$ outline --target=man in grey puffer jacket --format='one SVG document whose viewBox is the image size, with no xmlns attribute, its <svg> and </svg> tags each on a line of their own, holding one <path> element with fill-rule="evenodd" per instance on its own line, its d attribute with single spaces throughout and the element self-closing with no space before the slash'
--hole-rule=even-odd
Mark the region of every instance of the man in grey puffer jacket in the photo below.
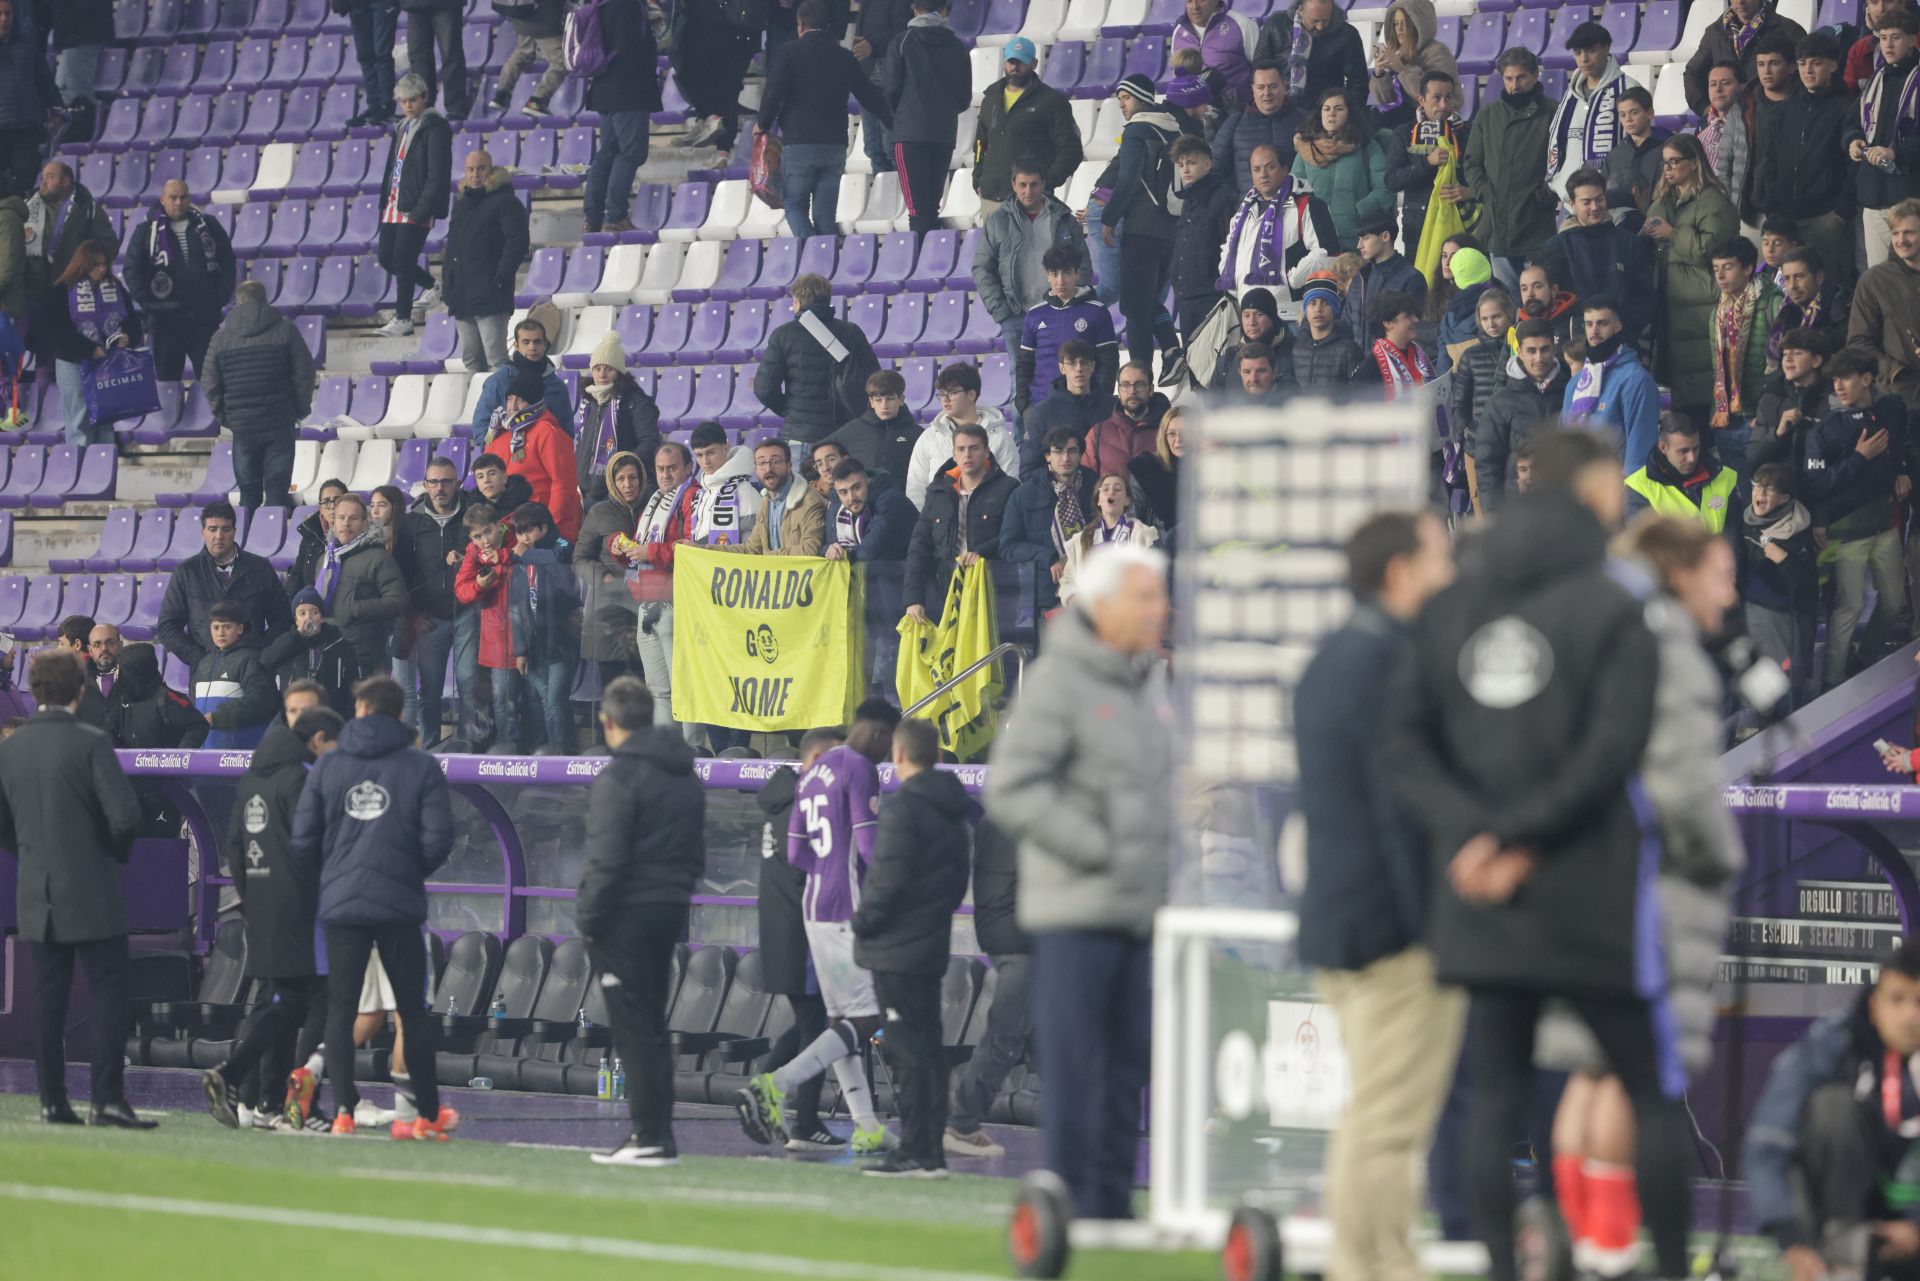
<svg viewBox="0 0 1920 1281">
<path fill-rule="evenodd" d="M 1169 715 L 1156 660 L 1168 615 L 1164 558 L 1158 551 L 1115 544 L 1087 559 L 1074 604 L 1060 615 L 1014 713 L 995 746 L 986 797 L 988 816 L 1020 844 L 1018 924 L 1033 936 L 1035 1053 L 1046 1063 L 1049 1104 L 1044 1125 L 1044 1167 L 1064 1182 L 1078 1218 L 1129 1219 L 1139 1100 L 1148 1072 L 1150 940 L 1155 912 L 1166 902 L 1171 829 Z"/>
<path fill-rule="evenodd" d="M 316 373 L 310 352 L 294 325 L 267 302 L 264 286 L 250 279 L 236 287 L 236 305 L 209 343 L 202 384 L 216 420 L 233 433 L 233 464 L 241 506 L 252 512 L 264 499 L 288 507 L 298 423 L 310 413 Z"/>
</svg>

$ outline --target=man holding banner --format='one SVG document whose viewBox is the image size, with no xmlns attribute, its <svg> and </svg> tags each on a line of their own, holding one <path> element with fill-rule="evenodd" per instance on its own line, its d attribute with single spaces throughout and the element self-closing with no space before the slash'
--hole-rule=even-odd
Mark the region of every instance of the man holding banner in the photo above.
<svg viewBox="0 0 1920 1281">
<path fill-rule="evenodd" d="M 952 453 L 955 464 L 928 491 L 909 545 L 904 584 L 907 617 L 919 623 L 929 623 L 927 600 L 944 600 L 953 570 L 983 560 L 999 559 L 1000 529 L 1006 509 L 1018 486 L 1013 478 L 998 468 L 989 450 L 987 429 L 976 424 L 958 426 L 953 432 Z"/>
</svg>

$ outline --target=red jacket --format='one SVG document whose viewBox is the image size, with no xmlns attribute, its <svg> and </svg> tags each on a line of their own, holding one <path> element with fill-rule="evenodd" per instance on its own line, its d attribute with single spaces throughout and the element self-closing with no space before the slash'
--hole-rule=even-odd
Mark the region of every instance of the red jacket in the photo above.
<svg viewBox="0 0 1920 1281">
<path fill-rule="evenodd" d="M 1843 80 L 1848 92 L 1858 94 L 1876 72 L 1877 37 L 1870 33 L 1857 39 L 1846 54 L 1843 72 Z"/>
<path fill-rule="evenodd" d="M 498 432 L 485 451 L 503 460 L 510 475 L 523 476 L 532 490 L 534 500 L 544 504 L 552 512 L 558 532 L 571 543 L 577 541 L 583 512 L 573 442 L 548 409 L 543 411 L 526 433 L 521 458 L 513 458 L 510 453 L 511 434 L 504 430 Z"/>
<path fill-rule="evenodd" d="M 508 582 L 511 564 L 504 562 L 497 567 L 492 585 L 482 588 L 478 582 L 480 565 L 478 544 L 469 543 L 456 575 L 455 594 L 461 605 L 478 606 L 480 622 L 478 662 L 481 667 L 504 670 L 514 666 Z"/>
<path fill-rule="evenodd" d="M 1157 439 L 1157 424 L 1150 413 L 1149 421 L 1136 423 L 1116 407 L 1114 415 L 1088 429 L 1081 463 L 1099 476 L 1110 473 L 1129 474 L 1129 465 L 1134 457 L 1153 452 Z"/>
<path fill-rule="evenodd" d="M 637 601 L 672 600 L 672 574 L 676 545 L 688 535 L 691 523 L 693 503 L 698 491 L 698 485 L 683 484 L 676 507 L 667 520 L 661 541 L 641 544 L 644 566 L 630 582 L 630 592 Z"/>
</svg>

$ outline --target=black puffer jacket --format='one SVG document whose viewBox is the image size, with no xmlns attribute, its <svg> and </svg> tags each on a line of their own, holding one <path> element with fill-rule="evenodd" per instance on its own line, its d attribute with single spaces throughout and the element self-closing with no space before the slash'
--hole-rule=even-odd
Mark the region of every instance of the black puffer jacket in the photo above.
<svg viewBox="0 0 1920 1281">
<path fill-rule="evenodd" d="M 694 752 L 675 728 L 650 727 L 636 733 L 617 748 L 588 793 L 587 860 L 576 902 L 576 924 L 588 939 L 606 937 L 620 924 L 628 909 L 645 905 L 687 905 L 705 870 L 705 789 L 694 769 Z"/>
<path fill-rule="evenodd" d="M 859 906 L 852 919 L 855 962 L 871 971 L 933 978 L 944 974 L 949 955 L 952 918 L 967 893 L 970 837 L 966 821 L 970 800 L 957 776 L 932 768 L 910 778 L 881 806 L 872 860 Z"/>
<path fill-rule="evenodd" d="M 797 317 L 771 332 L 754 378 L 754 391 L 764 406 L 784 419 L 784 436 L 809 443 L 825 439 L 842 421 L 835 407 L 834 386 L 835 364 L 823 346 L 810 335 Z M 853 323 L 834 319 L 826 302 L 810 308 L 849 352 L 849 360 L 871 370 L 879 366 L 865 334 Z"/>
<path fill-rule="evenodd" d="M 1473 424 L 1495 394 L 1504 388 L 1506 381 L 1505 368 L 1512 354 L 1503 335 L 1495 338 L 1482 337 L 1471 346 L 1464 349 L 1454 362 L 1448 407 L 1451 430 L 1455 439 L 1466 439 Z"/>
<path fill-rule="evenodd" d="M 1435 597 L 1415 622 L 1388 708 L 1386 767 L 1428 838 L 1440 871 L 1472 836 L 1488 832 L 1503 846 L 1538 850 L 1538 867 L 1512 900 L 1495 906 L 1469 905 L 1439 874 L 1432 937 L 1441 982 L 1622 999 L 1633 995 L 1643 833 L 1630 790 L 1651 730 L 1657 647 L 1640 602 L 1607 574 L 1605 530 L 1591 513 L 1563 494 L 1518 496 L 1487 530 L 1484 564 Z"/>
<path fill-rule="evenodd" d="M 164 685 L 155 649 L 149 644 L 126 645 L 116 669 L 112 694 L 106 701 L 106 730 L 119 750 L 199 748 L 209 733 L 208 721 L 185 696 Z"/>
<path fill-rule="evenodd" d="M 352 690 L 361 674 L 354 648 L 337 625 L 324 621 L 312 637 L 291 631 L 277 638 L 262 655 L 263 662 L 284 685 L 300 679 L 312 679 L 323 687 L 327 705 L 345 719 L 352 719 L 355 710 Z"/>
<path fill-rule="evenodd" d="M 1350 24 L 1344 10 L 1334 5 L 1328 29 L 1314 36 L 1308 57 L 1306 81 L 1301 100 L 1312 103 L 1326 89 L 1343 88 L 1354 94 L 1364 93 L 1368 89 L 1369 77 L 1366 51 L 1358 30 Z M 1294 15 L 1301 1 L 1296 0 L 1290 7 L 1276 10 L 1263 21 L 1256 44 L 1254 60 L 1275 60 L 1285 73 L 1292 48 Z"/>
<path fill-rule="evenodd" d="M 1818 96 L 1802 90 L 1784 102 L 1769 129 L 1763 153 L 1754 157 L 1753 200 L 1770 214 L 1789 217 L 1803 222 L 1831 212 L 1851 217 L 1855 189 L 1844 139 L 1848 132 L 1858 130 L 1858 103 L 1836 76 Z"/>
<path fill-rule="evenodd" d="M 268 303 L 243 303 L 230 313 L 210 342 L 203 386 L 216 420 L 238 436 L 271 433 L 289 434 L 310 412 L 316 377 L 312 357 L 303 338 L 290 322 Z"/>
<path fill-rule="evenodd" d="M 786 860 L 789 822 L 799 776 L 791 766 L 780 766 L 755 796 L 765 820 L 757 906 L 759 929 L 759 946 L 765 990 L 773 994 L 794 997 L 807 995 L 809 949 L 804 930 L 803 899 L 807 878 L 806 873 L 792 867 Z"/>
<path fill-rule="evenodd" d="M 443 116 L 429 110 L 421 118 L 398 177 L 398 209 L 419 224 L 426 224 L 446 216 L 449 208 L 451 175 L 451 126 Z M 403 118 L 394 123 L 382 164 L 383 183 L 380 194 L 380 206 L 384 208 L 394 187 L 393 162 L 400 135 L 408 122 Z"/>
<path fill-rule="evenodd" d="M 1500 507 L 1514 484 L 1515 454 L 1533 431 L 1559 416 L 1569 376 L 1563 361 L 1556 361 L 1555 374 L 1544 390 L 1521 370 L 1516 357 L 1507 364 L 1505 385 L 1489 400 L 1472 425 L 1468 438 L 1482 510 L 1491 511 Z"/>
<path fill-rule="evenodd" d="M 443 296 L 449 313 L 459 319 L 506 314 L 513 310 L 516 273 L 529 256 L 529 216 L 512 188 L 512 170 L 496 166 L 483 189 L 462 187 L 454 202 L 447 234 L 442 281 Z"/>
<path fill-rule="evenodd" d="M 1302 394 L 1327 393 L 1344 388 L 1356 381 L 1366 362 L 1365 354 L 1342 321 L 1336 318 L 1335 326 L 1327 338 L 1315 340 L 1304 325 L 1291 345 L 1293 378 Z"/>
<path fill-rule="evenodd" d="M 296 861 L 319 869 L 319 920 L 328 925 L 420 925 L 427 919 L 426 879 L 450 857 L 454 834 L 448 785 L 437 761 L 427 753 L 412 747 L 413 729 L 386 715 L 369 715 L 348 722 L 335 749 L 315 763 L 294 813 L 292 848 Z"/>
<path fill-rule="evenodd" d="M 238 780 L 226 836 L 226 862 L 243 905 L 247 946 L 245 973 L 258 977 L 308 977 L 316 972 L 313 942 L 319 895 L 318 866 L 294 858 L 292 847 L 292 819 L 313 758 L 304 743 L 278 717 L 254 752 L 246 773 Z"/>
<path fill-rule="evenodd" d="M 1170 281 L 1176 297 L 1184 301 L 1217 297 L 1220 255 L 1239 201 L 1239 194 L 1234 188 L 1230 177 L 1217 162 L 1213 170 L 1179 193 L 1184 204 L 1176 226 Z"/>
<path fill-rule="evenodd" d="M 659 111 L 662 103 L 657 63 L 658 47 L 642 0 L 614 0 L 603 12 L 613 57 L 606 71 L 589 81 L 586 106 L 594 112 Z"/>
<path fill-rule="evenodd" d="M 469 539 L 462 517 L 471 502 L 471 491 L 455 490 L 457 509 L 444 525 L 430 513 L 428 497 L 418 498 L 400 524 L 393 554 L 400 567 L 408 592 L 407 613 L 443 620 L 453 619 L 460 608 L 453 592 L 459 556 L 464 555 Z M 448 564 L 448 554 L 455 554 L 454 563 Z"/>
<path fill-rule="evenodd" d="M 1283 170 L 1290 170 L 1295 156 L 1294 137 L 1306 121 L 1305 113 L 1295 101 L 1288 99 L 1276 113 L 1268 115 L 1251 106 L 1230 116 L 1222 123 L 1212 139 L 1213 173 L 1220 176 L 1233 192 L 1234 205 L 1252 185 L 1250 174 L 1251 155 L 1256 148 L 1269 145 L 1277 148 Z M 1361 88 L 1364 92 L 1365 77 L 1363 72 Z"/>
<path fill-rule="evenodd" d="M 871 410 L 844 424 L 829 438 L 841 444 L 851 456 L 858 459 L 873 471 L 883 471 L 895 476 L 904 476 L 910 463 L 913 449 L 923 430 L 911 412 L 903 408 L 894 418 L 881 422 Z"/>
</svg>

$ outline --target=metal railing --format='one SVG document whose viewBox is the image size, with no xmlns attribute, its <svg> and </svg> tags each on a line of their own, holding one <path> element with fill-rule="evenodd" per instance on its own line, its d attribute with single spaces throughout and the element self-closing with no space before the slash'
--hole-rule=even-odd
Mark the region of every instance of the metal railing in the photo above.
<svg viewBox="0 0 1920 1281">
<path fill-rule="evenodd" d="M 1005 657 L 1016 659 L 1014 675 L 1014 690 L 1016 698 L 1021 691 L 1024 679 L 1024 667 L 1027 657 L 1024 648 L 1015 642 L 1004 642 L 902 711 L 903 717 L 911 717 L 987 666 Z"/>
</svg>

